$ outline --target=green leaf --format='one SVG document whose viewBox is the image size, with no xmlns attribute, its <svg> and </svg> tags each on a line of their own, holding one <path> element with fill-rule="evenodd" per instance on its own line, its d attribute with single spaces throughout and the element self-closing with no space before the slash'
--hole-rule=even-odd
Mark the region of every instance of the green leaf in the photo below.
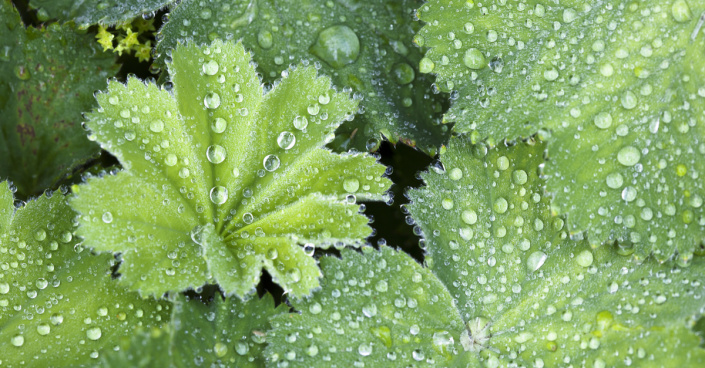
<svg viewBox="0 0 705 368">
<path fill-rule="evenodd" d="M 50 197 L 42 196 L 15 211 L 8 183 L 3 181 L 0 185 L 0 303 L 0 364 L 7 367 L 26 366 L 74 367 L 87 365 L 116 345 L 121 337 L 130 336 L 137 326 L 156 326 L 169 315 L 170 303 L 141 299 L 137 293 L 127 291 L 111 277 L 112 256 L 106 255 L 94 255 L 84 249 L 73 234 L 75 214 L 66 203 L 65 197 L 57 193 Z"/>
<path fill-rule="evenodd" d="M 85 0 L 81 1 L 65 0 L 30 0 L 30 6 L 37 9 L 39 14 L 47 18 L 57 18 L 63 21 L 73 21 L 81 27 L 87 27 L 94 24 L 110 25 L 127 22 L 140 15 L 154 12 L 174 2 L 176 0 Z"/>
<path fill-rule="evenodd" d="M 432 273 L 403 252 L 398 252 L 383 246 L 380 252 L 367 248 L 363 255 L 349 250 L 342 251 L 342 259 L 327 257 L 320 259 L 324 276 L 321 289 L 310 298 L 292 302 L 292 306 L 301 313 L 285 314 L 274 317 L 271 322 L 273 330 L 268 335 L 269 344 L 265 351 L 269 366 L 308 367 L 398 367 L 413 366 L 464 367 L 468 357 L 460 343 L 464 324 L 446 288 Z"/>
<path fill-rule="evenodd" d="M 23 199 L 33 195 L 37 195 L 54 184 L 73 167 L 98 153 L 98 146 L 90 142 L 80 124 L 82 112 L 94 107 L 93 91 L 105 87 L 105 81 L 117 71 L 114 56 L 102 52 L 89 34 L 79 34 L 70 26 L 50 25 L 47 29 L 24 28 L 19 15 L 9 0 L 0 0 L 0 114 L 3 118 L 0 127 L 0 179 L 13 181 L 18 188 L 17 195 Z"/>
<path fill-rule="evenodd" d="M 267 340 L 266 332 L 269 327 L 269 318 L 286 311 L 286 305 L 281 305 L 275 308 L 273 298 L 267 293 L 262 299 L 256 298 L 243 302 L 233 297 L 223 300 L 218 297 L 207 305 L 197 300 L 186 301 L 183 297 L 175 301 L 172 323 L 162 330 L 156 329 L 136 335 L 130 340 L 124 341 L 120 350 L 103 356 L 100 367 L 191 367 L 195 364 L 201 366 L 236 367 L 264 367 L 263 350 Z"/>
<path fill-rule="evenodd" d="M 444 97 L 431 92 L 432 78 L 419 73 L 416 67 L 422 53 L 410 41 L 420 25 L 412 20 L 411 11 L 422 3 L 418 0 L 368 2 L 357 0 L 325 1 L 321 0 L 291 1 L 222 0 L 207 2 L 187 0 L 178 4 L 170 14 L 169 20 L 160 31 L 161 40 L 157 46 L 158 60 L 164 60 L 175 46 L 189 39 L 203 44 L 216 38 L 242 40 L 245 47 L 252 50 L 265 82 L 272 83 L 292 64 L 311 60 L 321 72 L 330 75 L 335 85 L 350 88 L 362 97 L 361 107 L 365 113 L 342 125 L 332 145 L 339 149 L 355 148 L 361 151 L 376 149 L 380 142 L 380 133 L 393 142 L 400 141 L 417 146 L 427 152 L 435 152 L 446 139 L 447 126 L 438 125 Z"/>
<path fill-rule="evenodd" d="M 428 187 L 411 191 L 409 210 L 424 234 L 428 265 L 449 290 L 471 334 L 460 343 L 487 366 L 540 366 L 553 367 L 567 365 L 595 367 L 636 365 L 640 367 L 695 366 L 705 363 L 705 350 L 698 347 L 699 339 L 690 328 L 705 311 L 705 291 L 701 276 L 705 269 L 705 258 L 696 256 L 689 268 L 680 268 L 669 262 L 661 264 L 650 258 L 640 264 L 630 257 L 618 256 L 615 246 L 603 246 L 593 251 L 586 241 L 570 241 L 563 219 L 553 216 L 538 168 L 543 164 L 544 145 L 531 142 L 489 149 L 482 145 L 473 146 L 466 137 L 451 140 L 450 145 L 440 159 L 446 171 L 429 172 L 422 175 Z"/>
<path fill-rule="evenodd" d="M 690 260 L 695 246 L 703 241 L 705 222 L 702 203 L 705 192 L 700 177 L 705 170 L 705 118 L 705 65 L 701 62 L 705 39 L 701 29 L 705 2 L 692 0 L 644 1 L 627 3 L 615 0 L 588 2 L 570 0 L 559 3 L 490 1 L 479 3 L 434 0 L 419 9 L 419 18 L 427 23 L 416 40 L 431 49 L 421 63 L 423 69 L 437 74 L 440 89 L 459 91 L 459 96 L 446 117 L 459 132 L 474 132 L 478 138 L 513 139 L 546 129 L 550 161 L 546 166 L 549 191 L 555 194 L 554 206 L 559 213 L 569 215 L 571 233 L 586 231 L 592 245 L 617 241 L 641 260 L 653 252 L 659 260 L 667 260 L 677 251 L 681 263 Z"/>
<path fill-rule="evenodd" d="M 108 92 L 97 95 L 101 108 L 87 115 L 87 124 L 103 147 L 119 159 L 125 170 L 115 175 L 91 179 L 79 188 L 71 204 L 82 214 L 79 232 L 88 247 L 121 254 L 120 278 L 144 294 L 160 295 L 171 290 L 182 290 L 217 281 L 225 293 L 243 296 L 253 290 L 264 267 L 284 290 L 300 297 L 317 286 L 320 273 L 315 260 L 304 248 L 327 248 L 335 244 L 359 245 L 371 232 L 368 220 L 354 203 L 356 199 L 381 200 L 391 181 L 381 176 L 386 169 L 367 154 L 335 154 L 321 147 L 345 116 L 350 116 L 358 103 L 331 88 L 329 79 L 316 77 L 315 68 L 298 66 L 265 95 L 250 60 L 241 45 L 216 41 L 212 45 L 200 47 L 190 45 L 175 49 L 169 71 L 173 78 L 173 93 L 130 77 L 126 85 L 111 81 Z"/>
</svg>

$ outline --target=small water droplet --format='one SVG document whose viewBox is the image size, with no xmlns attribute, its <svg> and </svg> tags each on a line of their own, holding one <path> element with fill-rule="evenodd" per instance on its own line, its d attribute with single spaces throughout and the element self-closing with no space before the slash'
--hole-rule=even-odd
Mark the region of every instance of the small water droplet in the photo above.
<svg viewBox="0 0 705 368">
<path fill-rule="evenodd" d="M 529 255 L 526 262 L 527 262 L 527 268 L 532 272 L 537 271 L 545 262 L 547 258 L 547 254 L 541 251 L 536 251 Z"/>
<path fill-rule="evenodd" d="M 87 330 L 86 333 L 87 338 L 94 341 L 99 340 L 102 335 L 102 331 L 100 327 L 92 327 Z"/>
<path fill-rule="evenodd" d="M 155 120 L 151 122 L 149 127 L 151 131 L 157 133 L 162 132 L 164 128 L 164 125 L 163 121 L 159 120 Z"/>
<path fill-rule="evenodd" d="M 641 157 L 641 154 L 638 149 L 632 146 L 626 146 L 621 149 L 618 153 L 618 158 L 619 163 L 625 166 L 633 166 L 638 163 Z"/>
</svg>

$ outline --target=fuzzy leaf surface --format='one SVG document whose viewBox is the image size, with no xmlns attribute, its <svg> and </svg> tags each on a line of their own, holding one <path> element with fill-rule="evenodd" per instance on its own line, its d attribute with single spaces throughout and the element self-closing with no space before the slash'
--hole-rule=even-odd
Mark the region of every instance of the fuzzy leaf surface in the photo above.
<svg viewBox="0 0 705 368">
<path fill-rule="evenodd" d="M 0 293 L 0 357 L 1 365 L 9 367 L 32 366 L 73 367 L 90 365 L 98 357 L 113 348 L 122 337 L 131 336 L 137 327 L 157 326 L 168 318 L 171 303 L 143 299 L 136 293 L 127 290 L 111 277 L 112 256 L 106 255 L 95 255 L 81 246 L 77 237 L 73 236 L 75 214 L 67 204 L 64 196 L 56 193 L 50 198 L 42 196 L 15 210 L 8 183 L 3 181 L 0 185 Z M 86 292 L 92 294 L 87 299 Z"/>
<path fill-rule="evenodd" d="M 433 0 L 419 9 L 420 19 L 427 22 L 416 41 L 431 48 L 420 64 L 437 75 L 440 88 L 459 92 L 445 119 L 456 123 L 455 129 L 460 132 L 474 132 L 480 139 L 489 137 L 497 141 L 529 136 L 541 130 L 552 132 L 547 138 L 550 161 L 546 166 L 548 190 L 555 195 L 554 206 L 559 213 L 569 215 L 571 233 L 586 231 L 592 245 L 618 241 L 642 260 L 652 252 L 660 260 L 670 259 L 677 250 L 681 262 L 688 262 L 705 234 L 705 218 L 702 205 L 705 192 L 700 178 L 705 171 L 705 68 L 702 58 L 705 36 L 702 31 L 705 2 L 689 0 L 625 2 L 616 0 L 589 2 L 566 0 L 549 4 L 543 1 L 509 2 L 492 0 L 481 3 Z"/>
<path fill-rule="evenodd" d="M 88 140 L 81 126 L 81 113 L 95 106 L 93 91 L 106 87 L 106 79 L 117 71 L 114 55 L 102 52 L 89 34 L 78 34 L 72 26 L 51 25 L 46 29 L 25 28 L 15 8 L 9 0 L 1 0 L 0 5 L 0 112 L 2 119 L 0 124 L 0 179 L 12 181 L 18 188 L 17 195 L 23 199 L 38 194 L 51 187 L 74 166 L 87 160 L 98 153 L 99 147 Z"/>
<path fill-rule="evenodd" d="M 299 297 L 318 286 L 319 268 L 308 252 L 336 244 L 360 244 L 372 231 L 353 199 L 380 200 L 391 183 L 383 174 L 386 169 L 367 154 L 335 154 L 321 147 L 345 116 L 355 111 L 357 102 L 331 88 L 329 78 L 317 77 L 313 67 L 297 67 L 265 95 L 243 45 L 216 41 L 209 46 L 183 46 L 174 50 L 169 70 L 173 80 L 173 93 L 130 77 L 126 85 L 111 81 L 108 92 L 97 96 L 101 108 L 89 114 L 87 124 L 103 147 L 119 159 L 125 170 L 115 175 L 92 179 L 77 189 L 78 193 L 72 204 L 82 215 L 79 233 L 96 250 L 122 253 L 121 278 L 142 293 L 159 295 L 170 290 L 181 290 L 217 282 L 226 293 L 245 296 L 258 282 L 263 267 L 281 287 Z"/>
<path fill-rule="evenodd" d="M 352 367 L 356 366 L 387 367 L 424 366 L 465 367 L 472 355 L 465 353 L 459 342 L 465 327 L 448 291 L 429 269 L 424 268 L 408 255 L 384 246 L 379 252 L 368 249 L 362 254 L 349 250 L 343 251 L 342 258 L 326 257 L 320 259 L 324 276 L 321 289 L 308 298 L 291 303 L 300 313 L 282 314 L 273 318 L 265 353 L 270 367 L 277 367 L 284 363 L 291 367 Z"/>
<path fill-rule="evenodd" d="M 264 367 L 263 349 L 266 345 L 266 332 L 269 327 L 269 318 L 284 312 L 288 309 L 283 304 L 275 308 L 273 299 L 269 293 L 261 299 L 256 297 L 244 302 L 233 296 L 224 300 L 218 297 L 207 305 L 197 300 L 187 301 L 182 297 L 175 301 L 171 324 L 163 329 L 144 332 L 124 341 L 120 350 L 104 356 L 99 366 L 107 368 L 112 367 L 192 367 L 195 361 L 204 366 L 233 367 Z"/>
<path fill-rule="evenodd" d="M 355 148 L 361 151 L 375 149 L 380 141 L 380 133 L 393 142 L 400 141 L 417 146 L 427 152 L 434 152 L 446 139 L 447 127 L 439 124 L 443 98 L 431 91 L 432 77 L 418 73 L 417 65 L 422 53 L 411 41 L 420 24 L 413 21 L 412 11 L 422 4 L 417 0 L 391 1 L 375 1 L 347 0 L 329 1 L 317 0 L 293 1 L 221 0 L 208 2 L 185 0 L 175 7 L 168 21 L 160 31 L 161 40 L 157 46 L 158 59 L 164 60 L 170 49 L 187 40 L 206 43 L 216 38 L 242 40 L 244 46 L 252 51 L 266 83 L 272 83 L 291 65 L 305 60 L 320 65 L 320 71 L 332 78 L 334 85 L 348 87 L 364 98 L 360 105 L 364 112 L 353 120 L 342 125 L 332 146 L 341 149 Z"/>
<path fill-rule="evenodd" d="M 410 191 L 409 211 L 425 236 L 428 265 L 448 289 L 468 327 L 469 335 L 460 342 L 486 366 L 561 366 L 570 363 L 576 366 L 601 367 L 632 365 L 643 367 L 699 366 L 705 362 L 705 351 L 699 346 L 699 337 L 690 329 L 705 311 L 705 292 L 701 276 L 705 269 L 705 259 L 696 256 L 689 268 L 679 268 L 672 261 L 661 264 L 651 257 L 640 264 L 632 258 L 618 255 L 614 245 L 592 249 L 586 241 L 570 241 L 563 219 L 551 215 L 549 199 L 538 169 L 543 162 L 544 145 L 531 142 L 489 149 L 484 145 L 473 146 L 467 137 L 451 139 L 450 147 L 440 156 L 445 171 L 431 171 L 422 176 L 428 187 Z"/>
<path fill-rule="evenodd" d="M 68 0 L 30 0 L 30 6 L 39 10 L 51 18 L 57 18 L 62 21 L 75 21 L 78 26 L 87 27 L 94 24 L 109 25 L 128 22 L 140 15 L 154 12 L 174 2 L 176 0 L 84 0 L 80 1 Z"/>
</svg>

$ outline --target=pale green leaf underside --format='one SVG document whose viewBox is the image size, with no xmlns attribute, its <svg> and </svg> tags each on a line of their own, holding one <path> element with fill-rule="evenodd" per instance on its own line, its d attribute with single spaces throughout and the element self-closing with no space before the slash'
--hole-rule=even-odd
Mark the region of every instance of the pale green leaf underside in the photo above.
<svg viewBox="0 0 705 368">
<path fill-rule="evenodd" d="M 292 306 L 301 313 L 283 314 L 273 318 L 265 354 L 270 367 L 280 367 L 286 363 L 290 367 L 402 367 L 410 366 L 464 367 L 468 356 L 459 342 L 465 326 L 446 289 L 432 273 L 407 255 L 384 246 L 379 253 L 369 248 L 362 254 L 347 250 L 343 251 L 342 259 L 327 257 L 320 259 L 324 276 L 321 290 L 314 293 L 312 297 L 293 302 Z"/>
<path fill-rule="evenodd" d="M 111 25 L 128 22 L 134 18 L 143 14 L 151 13 L 164 7 L 176 0 L 84 0 L 80 1 L 72 0 L 30 0 L 30 6 L 39 9 L 40 12 L 44 12 L 51 18 L 57 18 L 63 21 L 75 21 L 79 26 L 86 27 L 94 24 Z"/>
<path fill-rule="evenodd" d="M 625 2 L 616 0 L 590 2 L 567 0 L 557 3 L 533 0 L 521 2 L 487 1 L 470 6 L 460 1 L 435 0 L 420 8 L 419 17 L 428 24 L 419 32 L 417 41 L 431 48 L 420 64 L 437 75 L 440 87 L 445 90 L 456 90 L 460 93 L 446 117 L 459 132 L 475 131 L 480 136 L 498 140 L 529 136 L 544 128 L 553 133 L 547 138 L 550 161 L 546 166 L 548 190 L 555 194 L 554 208 L 570 217 L 569 232 L 587 231 L 589 241 L 594 245 L 617 240 L 642 259 L 653 252 L 659 260 L 669 259 L 677 250 L 681 261 L 689 261 L 705 230 L 702 202 L 705 195 L 700 177 L 705 170 L 704 124 L 705 66 L 702 59 L 705 37 L 700 30 L 705 3 L 693 0 Z"/>
<path fill-rule="evenodd" d="M 101 108 L 89 114 L 87 124 L 97 141 L 120 160 L 125 170 L 116 175 L 90 179 L 87 185 L 79 187 L 72 205 L 83 215 L 79 232 L 86 240 L 85 245 L 100 250 L 122 253 L 121 278 L 142 293 L 159 295 L 170 290 L 181 290 L 217 281 L 227 294 L 246 295 L 257 285 L 262 268 L 266 269 L 283 288 L 295 295 L 304 295 L 317 286 L 320 273 L 314 259 L 305 253 L 302 246 L 309 243 L 320 248 L 343 242 L 354 245 L 361 243 L 371 230 L 353 199 L 380 200 L 391 182 L 383 176 L 385 168 L 367 154 L 335 154 L 321 147 L 344 118 L 356 109 L 357 102 L 332 89 L 328 78 L 318 78 L 313 67 L 300 67 L 289 70 L 287 77 L 265 94 L 242 45 L 217 41 L 209 46 L 181 46 L 175 50 L 169 69 L 173 82 L 173 93 L 130 77 L 126 85 L 111 81 L 108 92 L 97 96 Z"/>
<path fill-rule="evenodd" d="M 107 255 L 94 255 L 82 247 L 73 234 L 75 213 L 69 208 L 63 195 L 55 194 L 50 198 L 43 196 L 30 202 L 15 211 L 7 182 L 1 182 L 0 190 L 0 268 L 0 365 L 9 367 L 32 366 L 73 367 L 87 365 L 116 345 L 121 337 L 131 336 L 137 326 L 156 326 L 168 318 L 170 303 L 141 299 L 137 293 L 128 291 L 111 278 L 111 257 Z"/>
<path fill-rule="evenodd" d="M 276 308 L 270 294 L 266 294 L 262 299 L 256 297 L 244 302 L 232 297 L 225 300 L 218 297 L 207 305 L 197 300 L 186 301 L 182 296 L 175 302 L 172 322 L 167 328 L 143 332 L 122 343 L 120 351 L 104 355 L 98 367 L 163 367 L 167 368 L 200 366 L 237 367 L 250 367 L 255 368 L 264 366 L 263 350 L 266 345 L 270 318 L 287 310 L 283 304 Z"/>
<path fill-rule="evenodd" d="M 436 150 L 445 140 L 447 127 L 439 125 L 442 97 L 431 92 L 432 77 L 419 73 L 416 66 L 421 57 L 421 51 L 411 43 L 411 38 L 420 25 L 412 19 L 411 12 L 422 3 L 417 0 L 367 2 L 358 0 L 323 1 L 319 0 L 287 1 L 225 0 L 205 2 L 194 0 L 185 0 L 173 9 L 168 21 L 160 31 L 162 38 L 157 46 L 158 60 L 164 60 L 172 48 L 188 39 L 203 44 L 216 38 L 240 40 L 252 51 L 266 82 L 271 84 L 291 65 L 306 60 L 320 64 L 320 71 L 330 76 L 336 86 L 351 88 L 363 97 L 361 105 L 365 112 L 353 120 L 342 125 L 333 146 L 346 150 L 350 148 L 366 151 L 377 147 L 380 141 L 380 133 L 394 142 L 400 141 L 417 145 L 427 152 Z"/>
<path fill-rule="evenodd" d="M 563 220 L 551 216 L 548 196 L 544 192 L 544 181 L 538 177 L 539 166 L 543 161 L 543 145 L 519 142 L 516 146 L 487 149 L 483 146 L 473 146 L 466 137 L 452 139 L 446 152 L 440 156 L 446 172 L 430 172 L 422 175 L 428 187 L 411 191 L 409 211 L 424 233 L 428 265 L 445 285 L 455 300 L 463 320 L 468 323 L 471 338 L 464 343 L 487 366 L 561 366 L 570 363 L 576 366 L 600 367 L 626 365 L 630 361 L 636 366 L 696 366 L 705 362 L 705 351 L 698 347 L 699 339 L 688 327 L 703 312 L 705 292 L 700 276 L 705 270 L 705 259 L 697 256 L 690 267 L 682 269 L 670 262 L 661 264 L 650 258 L 640 264 L 629 257 L 619 256 L 614 246 L 606 246 L 593 250 L 586 241 L 569 240 Z"/>
<path fill-rule="evenodd" d="M 17 188 L 17 195 L 22 199 L 39 194 L 51 187 L 74 166 L 87 160 L 99 152 L 98 146 L 88 141 L 80 124 L 82 112 L 94 107 L 93 91 L 105 87 L 105 80 L 116 72 L 115 58 L 110 54 L 101 52 L 90 34 L 77 34 L 73 26 L 52 25 L 45 29 L 25 28 L 11 1 L 1 0 L 0 7 L 0 113 L 3 117 L 0 126 L 0 179 L 13 181 Z"/>
</svg>

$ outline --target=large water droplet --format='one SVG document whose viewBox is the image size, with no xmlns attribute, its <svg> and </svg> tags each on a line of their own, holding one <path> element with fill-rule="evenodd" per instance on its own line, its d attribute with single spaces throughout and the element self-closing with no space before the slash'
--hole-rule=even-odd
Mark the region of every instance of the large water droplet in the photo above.
<svg viewBox="0 0 705 368">
<path fill-rule="evenodd" d="M 216 186 L 211 189 L 210 194 L 210 198 L 213 203 L 217 205 L 220 205 L 226 202 L 228 198 L 228 189 L 222 186 Z"/>
<path fill-rule="evenodd" d="M 627 146 L 623 148 L 618 152 L 618 159 L 619 163 L 625 166 L 633 166 L 639 162 L 641 155 L 638 149 L 632 146 Z"/>
<path fill-rule="evenodd" d="M 313 54 L 334 68 L 340 68 L 355 61 L 359 55 L 360 49 L 360 43 L 357 35 L 352 29 L 344 25 L 338 25 L 327 28 L 320 32 L 316 41 L 309 51 Z"/>
<path fill-rule="evenodd" d="M 87 330 L 86 333 L 87 338 L 94 341 L 99 339 L 102 335 L 102 331 L 100 327 L 92 327 Z"/>
<path fill-rule="evenodd" d="M 284 131 L 278 136 L 277 141 L 277 145 L 278 143 L 279 147 L 286 150 L 290 149 L 294 146 L 296 142 L 296 138 L 293 132 Z"/>
<path fill-rule="evenodd" d="M 227 123 L 225 119 L 221 118 L 216 118 L 211 125 L 211 128 L 214 133 L 218 133 L 219 134 L 224 132 L 227 127 Z"/>
<path fill-rule="evenodd" d="M 413 68 L 408 64 L 403 62 L 395 65 L 393 69 L 393 74 L 397 83 L 401 85 L 405 85 L 412 82 L 415 78 L 415 73 Z"/>
<path fill-rule="evenodd" d="M 223 162 L 226 157 L 226 152 L 225 148 L 219 145 L 212 145 L 207 148 L 206 154 L 208 161 L 214 164 L 218 164 Z"/>
<path fill-rule="evenodd" d="M 308 125 L 308 120 L 306 117 L 302 116 L 296 116 L 293 121 L 293 124 L 296 129 L 301 130 L 305 130 Z"/>
<path fill-rule="evenodd" d="M 266 171 L 274 171 L 279 168 L 280 164 L 280 159 L 275 155 L 268 155 L 264 158 L 263 163 L 263 165 Z"/>
<path fill-rule="evenodd" d="M 211 60 L 207 62 L 206 62 L 202 65 L 202 69 L 205 74 L 208 75 L 212 76 L 216 74 L 219 70 L 219 66 L 217 62 L 215 60 Z"/>
<path fill-rule="evenodd" d="M 16 347 L 21 347 L 24 343 L 25 340 L 23 336 L 21 335 L 16 335 L 11 338 L 11 344 Z"/>
<path fill-rule="evenodd" d="M 346 192 L 351 193 L 356 193 L 359 188 L 359 181 L 355 178 L 346 178 L 343 182 L 343 188 Z"/>
<path fill-rule="evenodd" d="M 219 107 L 221 102 L 220 97 L 217 93 L 213 92 L 206 94 L 204 98 L 204 104 L 206 108 L 213 109 Z"/>
<path fill-rule="evenodd" d="M 528 257 L 527 262 L 527 268 L 532 272 L 533 272 L 539 269 L 545 262 L 547 258 L 547 254 L 541 251 L 537 251 L 535 252 L 534 252 Z"/>
<path fill-rule="evenodd" d="M 465 53 L 463 59 L 465 66 L 471 69 L 480 69 L 484 68 L 487 64 L 484 54 L 479 50 L 475 48 L 469 48 Z"/>
</svg>

